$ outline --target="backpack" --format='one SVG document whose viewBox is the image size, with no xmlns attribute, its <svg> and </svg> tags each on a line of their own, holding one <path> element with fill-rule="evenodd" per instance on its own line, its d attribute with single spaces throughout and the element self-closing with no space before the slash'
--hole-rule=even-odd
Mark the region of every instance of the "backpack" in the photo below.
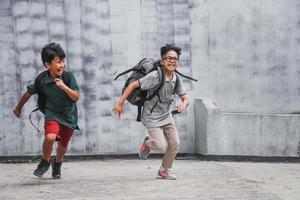
<svg viewBox="0 0 300 200">
<path fill-rule="evenodd" d="M 38 128 L 34 125 L 31 119 L 31 115 L 32 113 L 37 111 L 38 110 L 43 114 L 45 114 L 46 98 L 41 89 L 41 82 L 49 72 L 50 71 L 46 70 L 42 72 L 37 76 L 37 77 L 34 82 L 34 86 L 37 90 L 37 93 L 38 97 L 36 106 L 38 106 L 33 110 L 32 110 L 29 116 L 30 123 L 36 128 L 38 132 L 40 132 Z M 64 71 L 61 77 L 64 83 L 69 87 L 70 87 L 70 78 L 68 72 Z"/>
<path fill-rule="evenodd" d="M 124 75 L 132 71 L 132 73 L 126 80 L 123 88 L 122 89 L 122 94 L 123 94 L 128 85 L 134 81 L 138 80 L 143 77 L 149 73 L 154 71 L 157 70 L 159 74 L 159 84 L 153 89 L 147 91 L 143 91 L 139 88 L 137 88 L 127 97 L 127 101 L 133 105 L 137 106 L 138 108 L 137 121 L 141 121 L 141 109 L 143 106 L 145 101 L 150 100 L 157 95 L 160 102 L 159 91 L 163 86 L 165 81 L 165 74 L 163 68 L 164 67 L 160 64 L 160 60 L 154 60 L 150 58 L 143 58 L 142 60 L 138 62 L 135 66 L 117 75 L 114 80 L 117 80 L 119 77 Z M 188 79 L 195 81 L 197 81 L 197 80 L 182 74 L 176 70 L 175 71 L 175 75 L 177 76 L 173 93 L 174 94 L 177 88 L 179 80 L 178 74 Z M 179 112 L 175 110 L 176 111 L 172 111 L 172 114 L 176 114 Z M 158 102 L 153 106 L 153 107 L 151 111 L 152 112 Z"/>
</svg>

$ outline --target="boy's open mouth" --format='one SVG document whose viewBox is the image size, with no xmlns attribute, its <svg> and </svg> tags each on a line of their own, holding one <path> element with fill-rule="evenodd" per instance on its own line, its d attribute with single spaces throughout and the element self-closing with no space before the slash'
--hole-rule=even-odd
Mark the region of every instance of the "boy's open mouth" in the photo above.
<svg viewBox="0 0 300 200">
<path fill-rule="evenodd" d="M 172 64 L 169 64 L 171 65 L 167 65 L 172 68 L 176 68 L 176 65 Z"/>
<path fill-rule="evenodd" d="M 63 71 L 64 70 L 57 70 L 57 74 L 60 75 L 62 75 Z"/>
</svg>

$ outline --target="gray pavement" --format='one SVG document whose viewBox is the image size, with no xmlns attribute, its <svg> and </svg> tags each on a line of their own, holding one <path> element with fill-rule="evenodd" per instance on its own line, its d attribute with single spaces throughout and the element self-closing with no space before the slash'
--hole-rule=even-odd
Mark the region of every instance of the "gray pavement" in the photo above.
<svg viewBox="0 0 300 200">
<path fill-rule="evenodd" d="M 156 179 L 156 173 L 160 163 L 159 159 L 142 160 L 128 159 L 113 159 L 111 160 L 81 161 L 67 162 L 63 163 L 62 173 L 63 177 L 59 180 L 52 180 L 50 170 L 41 178 L 33 177 L 32 172 L 37 164 L 0 164 L 0 200 L 28 199 L 83 200 L 110 199 L 173 199 L 218 200 L 252 200 L 256 199 L 263 200 L 300 200 L 300 168 L 299 163 L 277 163 L 233 162 L 223 162 L 192 160 L 175 160 L 174 170 L 179 178 L 175 181 L 171 181 Z"/>
</svg>

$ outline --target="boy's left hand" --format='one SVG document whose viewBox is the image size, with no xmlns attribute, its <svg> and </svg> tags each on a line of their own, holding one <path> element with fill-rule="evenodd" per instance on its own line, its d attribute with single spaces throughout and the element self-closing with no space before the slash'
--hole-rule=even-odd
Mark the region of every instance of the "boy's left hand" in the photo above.
<svg viewBox="0 0 300 200">
<path fill-rule="evenodd" d="M 186 106 L 182 103 L 181 103 L 177 105 L 176 108 L 179 112 L 183 112 L 186 108 Z"/>
<path fill-rule="evenodd" d="M 60 87 L 58 88 L 63 89 L 65 86 L 66 88 L 66 86 L 62 80 L 58 78 L 54 79 L 55 82 L 57 87 Z"/>
<path fill-rule="evenodd" d="M 117 119 L 120 119 L 123 112 L 124 112 L 123 109 L 123 104 L 119 102 L 118 102 L 115 107 L 114 106 L 113 112 L 116 116 Z"/>
</svg>

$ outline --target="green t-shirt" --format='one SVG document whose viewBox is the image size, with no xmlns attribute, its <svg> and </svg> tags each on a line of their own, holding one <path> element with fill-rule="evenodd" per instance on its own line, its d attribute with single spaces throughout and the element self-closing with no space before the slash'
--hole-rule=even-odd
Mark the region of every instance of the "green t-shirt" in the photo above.
<svg viewBox="0 0 300 200">
<path fill-rule="evenodd" d="M 57 87 L 54 81 L 51 76 L 47 73 L 45 77 L 40 81 L 40 87 L 44 94 L 46 98 L 45 113 L 45 121 L 54 120 L 72 129 L 79 129 L 77 124 L 78 116 L 76 103 L 72 100 L 70 98 L 64 91 Z M 64 71 L 64 73 L 68 73 L 69 79 L 70 79 L 69 86 L 73 91 L 79 92 L 79 88 L 73 73 Z M 37 94 L 37 87 L 36 89 L 33 83 L 27 86 L 28 92 L 32 95 Z"/>
</svg>

